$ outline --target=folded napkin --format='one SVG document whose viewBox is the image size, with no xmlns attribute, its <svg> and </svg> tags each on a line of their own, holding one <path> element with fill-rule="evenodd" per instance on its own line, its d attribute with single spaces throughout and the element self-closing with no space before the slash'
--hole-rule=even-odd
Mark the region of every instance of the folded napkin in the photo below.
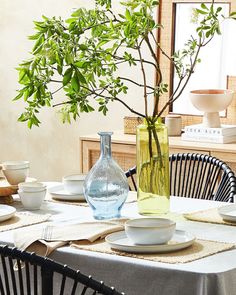
<svg viewBox="0 0 236 295">
<path fill-rule="evenodd" d="M 73 242 L 77 243 L 85 241 L 93 242 L 99 239 L 103 239 L 107 234 L 122 230 L 124 229 L 124 225 L 125 219 L 120 219 L 122 220 L 118 220 L 95 222 L 88 222 L 66 225 L 60 224 L 54 225 L 53 223 L 49 223 L 39 228 L 36 228 L 32 230 L 26 230 L 24 229 L 16 231 L 14 235 L 14 242 L 16 247 L 25 250 L 32 251 L 40 255 L 47 256 L 54 250 L 59 247 L 66 245 L 73 241 Z"/>
</svg>

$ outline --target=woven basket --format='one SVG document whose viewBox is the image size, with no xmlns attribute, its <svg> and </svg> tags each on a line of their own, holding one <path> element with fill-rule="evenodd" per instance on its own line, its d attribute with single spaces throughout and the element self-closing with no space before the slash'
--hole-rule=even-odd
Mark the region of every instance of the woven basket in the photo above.
<svg viewBox="0 0 236 295">
<path fill-rule="evenodd" d="M 136 129 L 138 125 L 143 123 L 143 118 L 139 117 L 124 117 L 124 133 L 127 134 L 136 134 Z"/>
</svg>

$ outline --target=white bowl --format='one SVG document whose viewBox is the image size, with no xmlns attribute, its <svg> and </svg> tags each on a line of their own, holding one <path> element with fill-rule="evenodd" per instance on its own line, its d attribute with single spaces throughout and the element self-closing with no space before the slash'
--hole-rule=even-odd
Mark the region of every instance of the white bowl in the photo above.
<svg viewBox="0 0 236 295">
<path fill-rule="evenodd" d="M 231 102 L 232 101 L 234 92 L 232 90 L 210 89 L 203 89 L 199 90 L 194 90 L 190 92 L 190 98 L 193 105 L 199 110 L 204 112 L 203 117 L 203 126 L 210 128 L 219 128 L 221 127 L 220 118 L 219 112 L 225 110 Z"/>
<path fill-rule="evenodd" d="M 138 244 L 148 245 L 155 244 L 165 244 L 171 239 L 174 234 L 176 226 L 175 222 L 169 219 L 161 218 L 139 218 L 135 219 L 128 220 L 125 224 L 125 231 L 127 236 L 133 243 Z"/>
<path fill-rule="evenodd" d="M 72 194 L 83 194 L 83 187 L 84 181 L 86 177 L 86 175 L 84 174 L 76 174 L 74 175 L 65 176 L 64 175 L 63 180 L 64 189 L 68 192 Z"/>
<path fill-rule="evenodd" d="M 1 165 L 4 170 L 19 169 L 25 168 L 29 168 L 29 161 L 6 161 L 1 164 Z"/>
<path fill-rule="evenodd" d="M 22 203 L 25 209 L 32 210 L 36 210 L 40 209 L 40 205 L 41 206 L 46 194 L 46 189 L 45 189 L 42 191 L 29 192 L 23 191 L 20 189 L 19 188 L 18 193 L 19 195 Z"/>
<path fill-rule="evenodd" d="M 46 185 L 42 183 L 38 182 L 23 182 L 18 184 L 19 189 L 25 192 L 31 192 L 42 191 L 46 189 Z"/>
<path fill-rule="evenodd" d="M 22 182 L 26 182 L 25 181 L 29 173 L 29 167 L 25 168 L 11 169 L 3 169 L 2 171 L 7 180 L 9 184 L 14 185 L 16 185 Z"/>
<path fill-rule="evenodd" d="M 206 112 L 217 112 L 225 110 L 227 107 L 231 102 L 232 101 L 234 92 L 231 90 L 211 89 L 202 89 L 200 90 L 194 90 L 190 91 L 190 98 L 192 103 L 198 110 Z"/>
</svg>

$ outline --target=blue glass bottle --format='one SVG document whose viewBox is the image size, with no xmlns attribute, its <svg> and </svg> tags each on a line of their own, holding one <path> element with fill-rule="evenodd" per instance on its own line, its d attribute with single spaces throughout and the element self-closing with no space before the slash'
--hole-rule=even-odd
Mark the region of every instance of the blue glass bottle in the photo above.
<svg viewBox="0 0 236 295">
<path fill-rule="evenodd" d="M 120 211 L 128 195 L 129 188 L 128 184 L 127 179 L 123 171 L 119 166 L 113 159 L 111 153 L 111 138 L 112 132 L 100 132 L 100 145 L 101 151 L 100 156 L 98 160 L 92 168 L 86 178 L 84 184 L 84 191 L 85 197 L 88 203 L 92 209 L 94 218 L 99 220 L 103 219 L 120 218 Z"/>
</svg>

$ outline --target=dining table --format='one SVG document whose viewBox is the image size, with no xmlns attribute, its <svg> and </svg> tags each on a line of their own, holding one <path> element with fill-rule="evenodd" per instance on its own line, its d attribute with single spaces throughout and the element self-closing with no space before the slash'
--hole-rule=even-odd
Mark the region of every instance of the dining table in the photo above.
<svg viewBox="0 0 236 295">
<path fill-rule="evenodd" d="M 191 234 L 197 239 L 232 244 L 233 246 L 226 250 L 184 263 L 171 263 L 144 259 L 140 259 L 137 255 L 126 255 L 125 252 L 119 255 L 119 251 L 111 254 L 72 247 L 67 245 L 56 249 L 49 255 L 50 258 L 67 265 L 75 269 L 80 269 L 84 274 L 92 275 L 95 279 L 104 281 L 108 285 L 114 286 L 118 290 L 123 292 L 128 295 L 207 295 L 236 295 L 236 247 L 236 225 L 220 224 L 209 222 L 196 221 L 177 217 L 187 213 L 217 208 L 227 205 L 227 203 L 197 199 L 171 196 L 170 201 L 170 211 L 176 219 L 176 228 Z M 39 210 L 32 212 L 43 216 L 49 213 L 50 218 L 46 221 L 62 227 L 66 225 L 88 221 L 94 221 L 91 209 L 87 206 L 68 204 L 64 202 L 45 200 Z M 141 217 L 138 213 L 137 202 L 134 201 L 125 203 L 121 211 L 122 218 L 132 218 Z M 17 231 L 23 230 L 21 228 L 0 232 L 0 244 L 6 244 L 14 247 L 14 237 Z M 17 212 L 26 212 L 19 200 L 17 195 L 13 197 L 17 200 L 12 205 L 15 207 Z M 29 232 L 42 226 L 42 223 L 26 226 Z M 51 182 L 48 187 L 55 185 Z"/>
</svg>

